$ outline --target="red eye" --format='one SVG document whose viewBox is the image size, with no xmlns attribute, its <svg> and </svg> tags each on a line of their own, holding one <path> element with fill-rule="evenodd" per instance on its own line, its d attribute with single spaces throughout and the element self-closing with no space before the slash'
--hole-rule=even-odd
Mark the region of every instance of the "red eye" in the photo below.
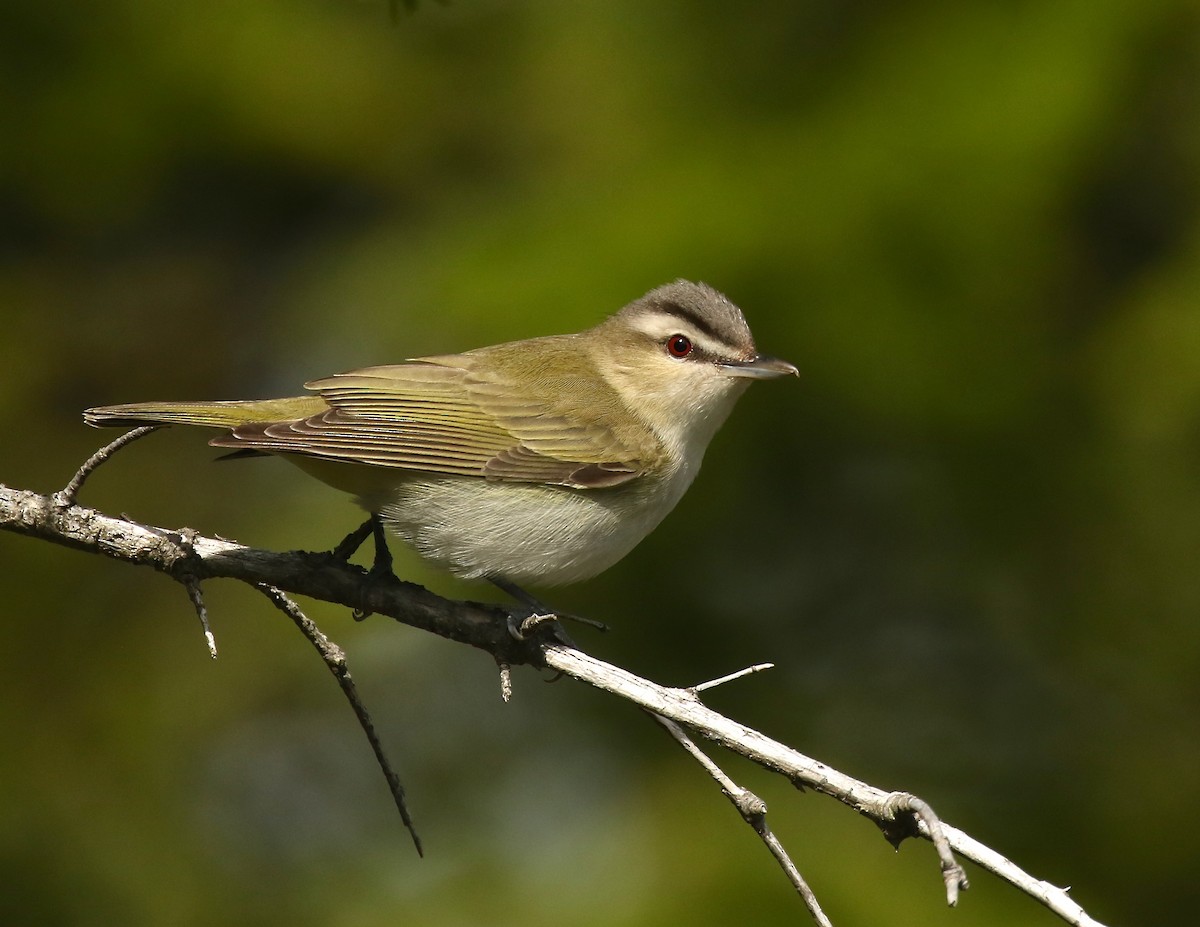
<svg viewBox="0 0 1200 927">
<path fill-rule="evenodd" d="M 669 354 L 674 358 L 681 359 L 686 357 L 693 351 L 693 345 L 690 339 L 681 334 L 674 334 L 666 341 L 666 348 Z"/>
</svg>

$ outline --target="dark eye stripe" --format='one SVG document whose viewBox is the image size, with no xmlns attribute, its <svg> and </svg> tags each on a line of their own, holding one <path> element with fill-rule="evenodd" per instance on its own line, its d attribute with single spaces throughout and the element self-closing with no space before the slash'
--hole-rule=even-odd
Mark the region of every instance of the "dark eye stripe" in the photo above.
<svg viewBox="0 0 1200 927">
<path fill-rule="evenodd" d="M 694 330 L 704 334 L 711 340 L 720 344 L 727 344 L 726 339 L 720 335 L 710 322 L 689 308 L 673 302 L 661 302 L 656 304 L 655 308 L 664 314 L 684 322 Z"/>
</svg>

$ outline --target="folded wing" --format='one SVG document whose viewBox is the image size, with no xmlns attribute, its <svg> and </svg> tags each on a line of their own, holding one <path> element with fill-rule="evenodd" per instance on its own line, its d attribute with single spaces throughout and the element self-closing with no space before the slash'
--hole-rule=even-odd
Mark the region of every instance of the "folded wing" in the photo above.
<svg viewBox="0 0 1200 927">
<path fill-rule="evenodd" d="M 212 440 L 214 445 L 245 450 L 296 454 L 344 462 L 489 479 L 593 488 L 617 485 L 640 476 L 647 463 L 636 450 L 627 422 L 611 417 L 619 400 L 605 383 L 577 373 L 558 374 L 551 385 L 538 375 L 524 388 L 505 354 L 490 358 L 481 354 L 423 358 L 408 364 L 366 368 L 306 383 L 328 404 L 322 412 L 303 419 L 237 425 L 229 435 Z M 571 413 L 581 391 L 592 397 L 601 390 L 601 401 L 588 403 L 591 414 Z"/>
</svg>

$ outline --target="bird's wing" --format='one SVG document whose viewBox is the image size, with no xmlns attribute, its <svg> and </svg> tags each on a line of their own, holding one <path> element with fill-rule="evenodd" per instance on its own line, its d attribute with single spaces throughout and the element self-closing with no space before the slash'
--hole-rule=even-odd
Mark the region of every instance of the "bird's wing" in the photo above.
<svg viewBox="0 0 1200 927">
<path fill-rule="evenodd" d="M 306 383 L 329 405 L 327 409 L 306 419 L 239 425 L 229 435 L 212 441 L 218 446 L 302 455 L 352 463 L 501 480 L 596 488 L 617 485 L 642 474 L 645 463 L 609 428 L 597 421 L 566 416 L 570 402 L 560 390 L 547 399 L 537 379 L 525 390 L 514 383 L 509 364 L 474 363 L 469 355 L 451 355 L 391 366 L 366 368 Z"/>
</svg>

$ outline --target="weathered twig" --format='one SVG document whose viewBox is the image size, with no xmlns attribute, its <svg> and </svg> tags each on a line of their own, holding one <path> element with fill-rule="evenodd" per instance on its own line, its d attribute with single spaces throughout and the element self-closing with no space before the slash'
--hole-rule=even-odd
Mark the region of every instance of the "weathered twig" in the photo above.
<svg viewBox="0 0 1200 927">
<path fill-rule="evenodd" d="M 66 506 L 74 504 L 85 481 L 95 469 L 109 459 L 117 450 L 162 427 L 158 425 L 147 425 L 132 429 L 98 450 L 83 464 L 64 488 L 53 496 L 57 505 Z"/>
<path fill-rule="evenodd" d="M 760 663 L 726 675 L 691 686 L 690 691 L 696 693 L 720 686 L 732 681 L 737 680 L 749 675 L 765 671 L 774 668 L 774 663 Z"/>
<path fill-rule="evenodd" d="M 418 586 L 394 580 L 369 579 L 363 568 L 335 561 L 327 554 L 269 552 L 198 535 L 187 550 L 178 540 L 180 533 L 151 528 L 39 494 L 0 486 L 0 528 L 153 568 L 175 577 L 190 573 L 200 580 L 221 577 L 274 586 L 282 590 L 388 616 L 409 625 L 485 650 L 500 664 L 542 666 L 617 695 L 681 725 L 799 784 L 837 799 L 875 822 L 892 840 L 913 833 L 931 839 L 930 828 L 911 801 L 869 785 L 802 754 L 704 706 L 693 691 L 660 686 L 562 644 L 534 638 L 516 641 L 505 626 L 512 613 L 499 607 L 443 599 Z M 1034 878 L 1007 859 L 959 830 L 941 823 L 947 846 L 962 858 L 969 859 L 1029 894 L 1072 925 L 1100 927 L 1064 890 Z"/>
<path fill-rule="evenodd" d="M 369 742 L 387 782 L 402 821 L 412 838 L 418 854 L 423 856 L 423 847 L 409 811 L 403 786 L 386 755 L 369 714 L 358 693 L 347 664 L 344 651 L 329 639 L 309 617 L 285 594 L 275 587 L 265 584 L 256 584 L 257 588 L 278 608 L 292 620 L 317 651 L 338 682 Z"/>
<path fill-rule="evenodd" d="M 196 577 L 186 573 L 178 578 L 185 587 L 198 617 L 210 657 L 215 660 L 218 656 L 215 639 L 209 623 L 207 609 L 200 584 Z M 180 542 L 185 549 L 189 548 L 197 534 L 193 529 L 183 529 L 179 532 Z"/>
<path fill-rule="evenodd" d="M 766 822 L 767 807 L 764 801 L 752 792 L 737 785 L 720 767 L 701 751 L 679 725 L 663 716 L 651 713 L 652 717 L 669 732 L 672 736 L 714 779 L 745 821 L 755 831 L 779 864 L 807 907 L 815 922 L 821 927 L 832 927 L 814 893 Z"/>
<path fill-rule="evenodd" d="M 965 890 L 970 886 L 965 873 L 955 859 L 941 823 L 927 802 L 907 792 L 893 792 L 886 800 L 884 810 L 887 819 L 897 824 L 904 822 L 909 826 L 918 821 L 923 833 L 931 840 L 939 857 L 946 887 L 948 906 L 956 906 L 960 890 Z M 904 829 L 891 830 L 883 824 L 885 836 L 897 847 L 907 834 Z"/>
</svg>

